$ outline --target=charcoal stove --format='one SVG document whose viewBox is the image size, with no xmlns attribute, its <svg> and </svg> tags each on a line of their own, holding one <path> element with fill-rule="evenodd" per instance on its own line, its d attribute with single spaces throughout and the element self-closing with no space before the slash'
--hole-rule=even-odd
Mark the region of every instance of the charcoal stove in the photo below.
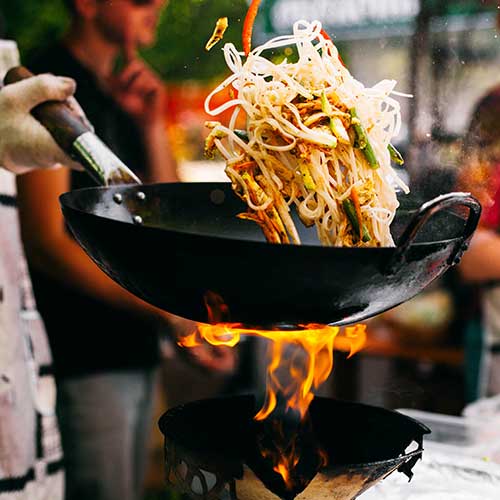
<svg viewBox="0 0 500 500">
<path fill-rule="evenodd" d="M 193 402 L 170 410 L 160 419 L 159 426 L 165 437 L 166 480 L 169 486 L 192 500 L 288 500 L 295 498 L 299 500 L 350 500 L 356 498 L 391 473 L 398 471 L 411 478 L 413 467 L 422 455 L 423 436 L 430 432 L 426 426 L 397 412 L 357 403 L 344 402 L 326 398 L 315 398 L 309 410 L 310 423 L 300 461 L 296 466 L 294 488 L 290 489 L 281 477 L 263 457 L 261 447 L 262 435 L 268 431 L 270 423 L 256 423 L 253 418 L 259 406 L 253 396 L 239 396 Z M 327 462 L 318 461 L 317 448 L 327 455 Z"/>
</svg>

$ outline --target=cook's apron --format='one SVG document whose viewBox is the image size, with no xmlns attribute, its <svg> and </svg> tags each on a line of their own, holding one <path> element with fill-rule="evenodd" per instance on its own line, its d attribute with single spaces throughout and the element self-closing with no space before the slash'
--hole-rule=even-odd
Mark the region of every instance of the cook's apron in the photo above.
<svg viewBox="0 0 500 500">
<path fill-rule="evenodd" d="M 62 500 L 64 484 L 60 438 L 55 413 L 55 401 L 56 395 L 50 351 L 43 324 L 35 306 L 20 237 L 15 195 L 15 177 L 0 167 L 0 500 Z"/>
</svg>

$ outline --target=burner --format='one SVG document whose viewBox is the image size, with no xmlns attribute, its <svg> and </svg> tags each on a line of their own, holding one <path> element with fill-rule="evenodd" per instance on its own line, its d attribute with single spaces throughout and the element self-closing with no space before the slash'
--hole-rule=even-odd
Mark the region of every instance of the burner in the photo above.
<svg viewBox="0 0 500 500">
<path fill-rule="evenodd" d="M 323 499 L 347 500 L 354 499 L 397 469 L 411 478 L 413 467 L 421 457 L 423 435 L 430 431 L 424 425 L 399 413 L 375 407 L 323 398 L 316 398 L 311 405 L 306 423 L 295 427 L 296 446 L 300 447 L 300 459 L 290 471 L 291 480 L 288 484 L 265 457 L 265 448 L 280 439 L 274 428 L 275 420 L 256 422 L 253 418 L 258 408 L 255 398 L 250 395 L 194 402 L 168 411 L 160 420 L 160 428 L 165 437 L 166 479 L 170 487 L 194 500 L 290 500 L 295 498 L 304 500 Z M 294 422 L 285 422 L 285 429 L 293 429 Z"/>
</svg>

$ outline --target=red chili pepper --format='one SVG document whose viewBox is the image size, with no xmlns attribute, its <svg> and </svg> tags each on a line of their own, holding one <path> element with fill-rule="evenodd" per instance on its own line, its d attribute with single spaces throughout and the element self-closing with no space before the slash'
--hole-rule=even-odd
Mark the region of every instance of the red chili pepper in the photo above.
<svg viewBox="0 0 500 500">
<path fill-rule="evenodd" d="M 323 29 L 322 28 L 321 32 L 320 32 L 323 37 L 327 40 L 332 41 L 331 38 L 327 32 Z"/>
<path fill-rule="evenodd" d="M 251 46 L 253 30 L 254 25 L 257 15 L 261 1 L 262 0 L 252 0 L 248 10 L 244 21 L 242 37 L 243 39 L 243 47 L 245 55 L 248 56 L 251 51 Z"/>
<path fill-rule="evenodd" d="M 333 44 L 333 42 L 331 38 L 327 32 L 323 29 L 322 29 L 320 33 L 327 41 L 332 41 Z M 339 60 L 344 67 L 346 67 L 346 66 L 339 52 L 338 55 Z"/>
</svg>

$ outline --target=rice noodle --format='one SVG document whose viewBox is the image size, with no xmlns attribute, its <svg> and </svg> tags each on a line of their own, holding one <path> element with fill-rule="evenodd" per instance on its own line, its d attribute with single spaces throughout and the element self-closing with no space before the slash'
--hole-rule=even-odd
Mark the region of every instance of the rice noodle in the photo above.
<svg viewBox="0 0 500 500">
<path fill-rule="evenodd" d="M 355 79 L 344 66 L 333 43 L 321 34 L 321 22 L 298 21 L 294 25 L 293 34 L 275 38 L 254 49 L 247 58 L 232 44 L 226 44 L 223 50 L 225 59 L 232 75 L 219 85 L 206 99 L 205 110 L 212 117 L 234 108 L 228 128 L 217 122 L 211 122 L 213 140 L 210 147 L 217 148 L 227 161 L 227 171 L 235 190 L 247 203 L 249 211 L 245 218 L 257 221 L 270 241 L 301 243 L 289 211 L 293 205 L 305 225 L 316 225 L 321 244 L 337 246 L 394 246 L 390 226 L 398 206 L 395 185 L 408 192 L 408 188 L 392 168 L 388 147 L 393 137 L 399 133 L 401 126 L 400 106 L 393 96 L 405 96 L 395 91 L 396 81 L 384 80 L 369 89 Z M 297 63 L 286 59 L 277 65 L 265 57 L 268 51 L 294 46 L 298 55 Z M 232 88 L 235 96 L 224 104 L 212 107 L 213 97 Z M 362 127 L 376 161 L 375 166 L 360 141 L 356 125 Z M 235 127 L 240 113 L 245 113 L 247 141 Z M 345 203 L 351 200 L 360 219 L 358 229 L 353 222 L 353 210 L 349 216 Z M 276 235 L 283 224 L 286 233 L 284 238 Z"/>
</svg>

